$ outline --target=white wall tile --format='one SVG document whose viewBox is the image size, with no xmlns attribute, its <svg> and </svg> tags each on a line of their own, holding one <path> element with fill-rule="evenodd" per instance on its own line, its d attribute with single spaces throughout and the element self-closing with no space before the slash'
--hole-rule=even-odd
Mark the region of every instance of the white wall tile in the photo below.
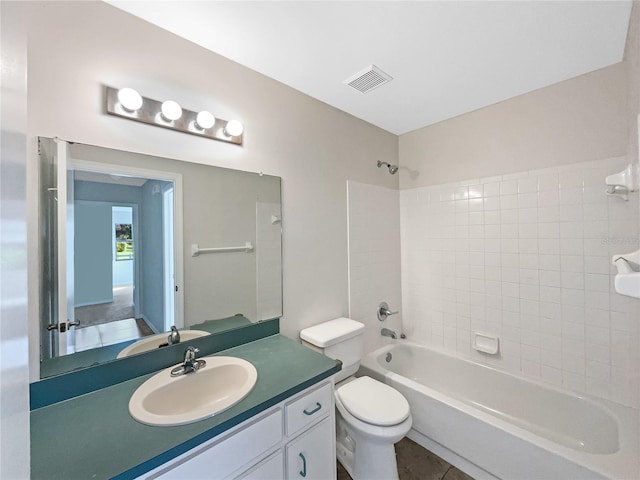
<svg viewBox="0 0 640 480">
<path fill-rule="evenodd" d="M 538 220 L 540 223 L 551 222 L 558 222 L 560 218 L 560 211 L 559 206 L 555 205 L 549 206 L 543 206 L 539 205 L 538 210 Z"/>
<path fill-rule="evenodd" d="M 538 180 L 538 191 L 554 190 L 558 191 L 559 187 L 559 182 L 558 175 L 557 171 L 547 172 L 541 173 L 537 176 Z"/>
<path fill-rule="evenodd" d="M 534 193 L 538 191 L 538 178 L 535 176 L 528 177 L 522 178 L 518 180 L 518 194 L 529 193 Z"/>
<path fill-rule="evenodd" d="M 539 258 L 539 268 L 542 269 L 547 270 L 560 271 L 561 267 L 560 259 L 560 255 L 546 254 L 540 254 L 538 258 Z"/>
<path fill-rule="evenodd" d="M 500 213 L 500 223 L 505 224 L 519 223 L 518 222 L 518 210 L 514 208 L 515 209 L 509 209 L 501 210 Z"/>
<path fill-rule="evenodd" d="M 540 285 L 544 286 L 559 287 L 561 286 L 561 276 L 559 271 L 540 270 L 539 274 L 540 278 Z"/>
<path fill-rule="evenodd" d="M 518 182 L 514 180 L 508 180 L 506 181 L 502 181 L 500 184 L 500 195 L 503 196 L 517 194 L 518 190 Z"/>
<path fill-rule="evenodd" d="M 630 405 L 640 406 L 637 366 L 640 361 L 640 302 L 611 292 L 611 281 L 614 270 L 610 263 L 611 255 L 628 249 L 630 241 L 637 249 L 640 217 L 638 202 L 621 202 L 603 195 L 603 174 L 612 172 L 614 160 L 603 160 L 511 175 L 430 187 L 429 191 L 401 192 L 399 200 L 402 238 L 402 290 L 405 330 L 411 329 L 414 338 L 470 356 L 473 331 L 495 331 L 502 339 L 502 356 L 498 360 L 476 355 L 472 357 L 511 372 Z M 354 261 L 367 263 L 367 259 L 353 255 Z M 369 231 L 365 220 L 361 236 Z"/>
<path fill-rule="evenodd" d="M 522 209 L 529 208 L 537 208 L 537 201 L 538 197 L 536 193 L 518 193 L 518 208 Z"/>
<path fill-rule="evenodd" d="M 551 207 L 559 205 L 559 200 L 560 198 L 558 190 L 547 190 L 538 192 L 538 207 Z"/>
</svg>

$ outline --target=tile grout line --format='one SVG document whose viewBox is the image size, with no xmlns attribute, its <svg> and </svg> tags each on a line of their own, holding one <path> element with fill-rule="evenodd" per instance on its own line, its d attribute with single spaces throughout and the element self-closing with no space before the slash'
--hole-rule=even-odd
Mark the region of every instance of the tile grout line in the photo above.
<svg viewBox="0 0 640 480">
<path fill-rule="evenodd" d="M 447 476 L 448 472 L 454 467 L 451 465 L 449 465 L 449 468 L 445 471 L 444 475 L 439 479 L 441 480 L 445 480 L 443 479 Z"/>
</svg>

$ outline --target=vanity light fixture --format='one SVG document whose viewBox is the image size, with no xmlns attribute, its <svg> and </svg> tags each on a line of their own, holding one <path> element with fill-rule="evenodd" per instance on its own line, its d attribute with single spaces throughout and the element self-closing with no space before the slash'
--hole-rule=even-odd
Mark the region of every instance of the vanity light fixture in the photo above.
<svg viewBox="0 0 640 480">
<path fill-rule="evenodd" d="M 237 120 L 229 121 L 224 129 L 224 133 L 229 136 L 233 137 L 242 135 L 244 128 L 243 124 Z"/>
<path fill-rule="evenodd" d="M 200 111 L 196 117 L 196 127 L 201 128 L 199 129 L 205 130 L 213 127 L 216 121 L 215 117 L 210 112 L 206 111 Z"/>
<path fill-rule="evenodd" d="M 118 91 L 117 97 L 119 102 L 124 109 L 130 112 L 133 112 L 139 109 L 143 104 L 143 100 L 141 95 L 135 90 L 131 88 L 123 88 Z"/>
<path fill-rule="evenodd" d="M 226 121 L 216 117 L 207 110 L 193 111 L 182 108 L 176 101 L 168 100 L 163 102 L 143 97 L 135 90 L 131 88 L 116 89 L 106 86 L 106 112 L 109 114 L 141 122 L 229 143 L 242 145 L 244 128 L 243 124 L 237 120 Z"/>
<path fill-rule="evenodd" d="M 168 121 L 174 121 L 179 119 L 182 115 L 182 109 L 178 103 L 172 100 L 167 100 L 162 103 L 161 108 L 161 113 L 164 119 Z"/>
</svg>

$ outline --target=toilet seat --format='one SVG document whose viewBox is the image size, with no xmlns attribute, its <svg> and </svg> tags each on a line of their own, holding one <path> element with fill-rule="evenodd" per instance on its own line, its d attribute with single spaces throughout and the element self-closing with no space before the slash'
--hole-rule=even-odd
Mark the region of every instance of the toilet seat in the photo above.
<svg viewBox="0 0 640 480">
<path fill-rule="evenodd" d="M 399 424 L 407 419 L 410 414 L 409 404 L 402 394 L 391 387 L 364 375 L 336 389 L 336 395 L 346 410 L 356 418 L 368 424 L 380 426 L 390 426 Z"/>
</svg>

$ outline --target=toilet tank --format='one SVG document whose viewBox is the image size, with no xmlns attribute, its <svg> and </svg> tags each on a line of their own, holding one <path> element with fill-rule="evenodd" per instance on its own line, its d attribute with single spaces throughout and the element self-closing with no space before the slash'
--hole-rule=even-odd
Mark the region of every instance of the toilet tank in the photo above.
<svg viewBox="0 0 640 480">
<path fill-rule="evenodd" d="M 363 344 L 364 324 L 347 318 L 342 317 L 304 329 L 300 333 L 300 337 L 306 345 L 333 359 L 338 359 L 342 361 L 342 370 L 335 375 L 335 381 L 338 382 L 354 374 L 358 370 L 363 351 Z"/>
</svg>

